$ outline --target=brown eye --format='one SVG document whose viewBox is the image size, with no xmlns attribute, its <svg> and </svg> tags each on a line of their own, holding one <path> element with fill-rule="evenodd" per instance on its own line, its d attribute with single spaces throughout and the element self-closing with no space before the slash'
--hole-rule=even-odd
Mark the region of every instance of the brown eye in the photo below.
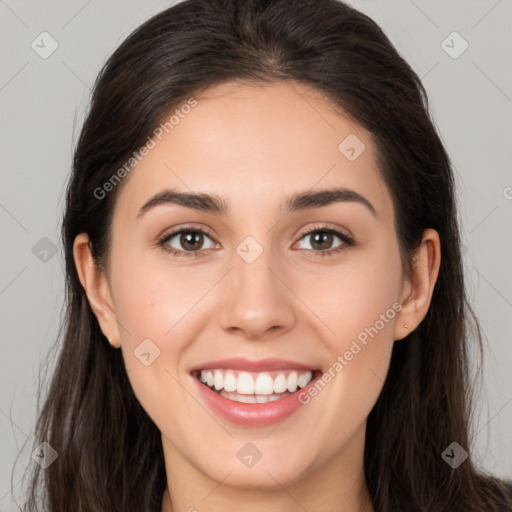
<svg viewBox="0 0 512 512">
<path fill-rule="evenodd" d="M 214 244 L 213 241 L 209 235 L 204 231 L 200 229 L 182 229 L 165 235 L 158 243 L 161 246 L 167 251 L 177 256 L 196 256 L 203 249 L 213 248 Z M 204 247 L 205 239 L 208 238 L 213 242 L 210 247 Z"/>
<path fill-rule="evenodd" d="M 180 234 L 179 241 L 182 246 L 185 250 L 199 250 L 204 242 L 204 237 L 203 233 L 191 231 L 183 232 Z"/>
<path fill-rule="evenodd" d="M 354 244 L 354 241 L 348 236 L 336 230 L 329 228 L 316 227 L 316 228 L 310 230 L 302 235 L 301 240 L 310 238 L 310 247 L 306 247 L 305 249 L 312 252 L 316 255 L 323 256 L 332 255 L 346 249 Z M 332 249 L 332 245 L 337 239 L 342 241 Z"/>
<path fill-rule="evenodd" d="M 310 235 L 312 248 L 318 250 L 324 250 L 329 249 L 333 242 L 333 234 L 326 232 L 317 232 Z"/>
</svg>

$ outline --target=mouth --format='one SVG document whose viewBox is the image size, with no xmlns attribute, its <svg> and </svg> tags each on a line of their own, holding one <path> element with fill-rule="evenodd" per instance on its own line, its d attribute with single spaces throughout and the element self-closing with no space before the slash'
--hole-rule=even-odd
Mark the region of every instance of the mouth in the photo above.
<svg viewBox="0 0 512 512">
<path fill-rule="evenodd" d="M 202 401 L 211 412 L 219 418 L 235 425 L 248 428 L 264 427 L 284 421 L 290 417 L 290 422 L 304 404 L 308 403 L 310 388 L 314 387 L 322 374 L 320 369 L 294 361 L 274 358 L 256 360 L 234 357 L 231 358 L 207 362 L 190 369 L 191 380 L 195 382 Z"/>
<path fill-rule="evenodd" d="M 248 404 L 262 404 L 280 400 L 299 392 L 313 380 L 321 374 L 321 370 L 285 369 L 258 372 L 242 371 L 236 369 L 213 368 L 193 370 L 191 373 L 201 384 L 215 393 L 230 401 Z"/>
</svg>

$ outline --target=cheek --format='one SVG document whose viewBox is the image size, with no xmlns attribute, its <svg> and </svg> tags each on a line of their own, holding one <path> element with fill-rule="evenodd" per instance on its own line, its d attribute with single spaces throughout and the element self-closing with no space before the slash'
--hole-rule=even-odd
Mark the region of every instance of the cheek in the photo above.
<svg viewBox="0 0 512 512">
<path fill-rule="evenodd" d="M 184 332 L 194 310 L 190 311 L 192 303 L 197 302 L 198 292 L 186 286 L 186 282 L 175 279 L 169 270 L 163 272 L 161 267 L 146 263 L 139 266 L 134 258 L 130 264 L 120 264 L 117 268 L 116 295 L 115 299 L 116 313 L 119 322 L 124 328 L 120 328 L 122 353 L 128 377 L 135 396 L 148 415 L 160 429 L 163 425 L 176 436 L 184 435 L 179 416 L 173 413 L 174 408 L 184 408 L 187 397 L 183 395 L 183 383 L 180 374 L 180 362 L 189 342 L 189 338 Z M 125 280 L 122 276 L 128 276 Z"/>
<path fill-rule="evenodd" d="M 372 249 L 365 248 L 354 252 L 339 265 L 321 269 L 314 272 L 304 272 L 300 279 L 299 296 L 304 298 L 310 308 L 327 328 L 325 338 L 333 352 L 339 353 L 348 349 L 351 341 L 359 336 L 364 340 L 364 334 L 369 328 L 376 338 L 377 335 L 372 327 L 376 326 L 380 339 L 393 337 L 393 329 L 397 312 L 400 307 L 397 301 L 400 295 L 402 283 L 402 276 L 398 248 L 394 244 L 383 239 L 372 244 Z"/>
<path fill-rule="evenodd" d="M 354 412 L 368 413 L 379 393 L 387 373 L 394 340 L 394 328 L 401 306 L 398 301 L 402 283 L 402 276 L 398 248 L 391 244 L 383 242 L 380 250 L 361 252 L 351 260 L 352 264 L 339 269 L 323 282 L 329 284 L 322 294 L 316 293 L 316 301 L 311 302 L 319 316 L 329 328 L 329 332 L 324 338 L 332 360 L 328 364 L 334 385 L 340 395 L 349 394 L 342 402 L 351 406 Z"/>
<path fill-rule="evenodd" d="M 161 407 L 163 389 L 166 395 L 165 403 L 178 403 L 181 398 L 183 356 L 203 324 L 205 297 L 219 278 L 214 268 L 207 271 L 192 270 L 191 266 L 173 264 L 155 250 L 146 253 L 133 250 L 129 258 L 123 257 L 120 250 L 112 268 L 112 285 L 116 315 L 121 326 L 120 331 L 123 354 L 127 371 L 135 393 L 150 415 Z M 143 364 L 150 361 L 150 365 Z"/>
<path fill-rule="evenodd" d="M 163 249 L 147 249 L 141 250 L 133 249 L 129 257 L 123 256 L 123 252 L 119 250 L 113 266 L 112 283 L 115 293 L 114 300 L 117 317 L 126 329 L 120 336 L 127 336 L 129 344 L 137 344 L 145 338 L 153 338 L 162 344 L 182 328 L 182 319 L 187 321 L 201 297 L 211 286 L 207 276 L 201 276 L 185 265 L 180 266 L 166 259 L 171 257 L 164 254 Z M 140 244 L 134 240 L 133 245 Z"/>
<path fill-rule="evenodd" d="M 116 316 L 118 321 L 123 356 L 128 375 L 135 393 L 141 403 L 150 415 L 162 397 L 162 390 L 171 397 L 177 386 L 173 378 L 177 373 L 178 364 L 186 342 L 186 336 L 176 335 L 184 322 L 180 322 L 190 308 L 186 295 L 193 295 L 193 291 L 186 287 L 183 282 L 175 279 L 169 269 L 162 269 L 164 261 L 152 261 L 141 251 L 131 250 L 129 257 L 124 256 L 128 251 L 119 250 L 112 258 L 112 285 Z"/>
</svg>

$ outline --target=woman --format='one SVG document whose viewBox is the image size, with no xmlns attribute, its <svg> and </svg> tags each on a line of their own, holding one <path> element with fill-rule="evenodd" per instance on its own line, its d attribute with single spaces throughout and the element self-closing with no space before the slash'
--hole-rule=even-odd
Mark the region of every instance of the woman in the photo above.
<svg viewBox="0 0 512 512">
<path fill-rule="evenodd" d="M 465 293 L 450 161 L 428 115 L 427 98 L 420 81 L 372 19 L 335 0 L 297 1 L 187 0 L 144 22 L 112 55 L 97 79 L 91 105 L 76 149 L 63 224 L 68 299 L 62 351 L 36 430 L 37 445 L 46 441 L 59 456 L 44 470 L 34 472 L 26 510 L 37 508 L 36 491 L 42 484 L 48 511 L 296 511 L 512 511 L 512 494 L 503 481 L 475 469 L 469 447 L 470 387 L 468 352 L 472 324 L 481 349 L 480 333 Z"/>
</svg>

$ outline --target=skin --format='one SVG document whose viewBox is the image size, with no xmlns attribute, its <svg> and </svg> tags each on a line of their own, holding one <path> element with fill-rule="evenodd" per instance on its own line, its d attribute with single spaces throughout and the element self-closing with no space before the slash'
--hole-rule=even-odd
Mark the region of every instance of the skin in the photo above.
<svg viewBox="0 0 512 512">
<path fill-rule="evenodd" d="M 377 168 L 375 148 L 368 132 L 329 103 L 319 92 L 294 82 L 265 85 L 222 84 L 196 96 L 199 104 L 132 170 L 117 197 L 112 226 L 113 242 L 106 273 L 95 270 L 85 232 L 75 238 L 74 253 L 79 276 L 104 334 L 121 348 L 132 387 L 139 401 L 161 431 L 168 482 L 162 501 L 162 511 L 243 511 L 277 510 L 285 512 L 308 510 L 337 511 L 373 511 L 362 468 L 366 420 L 381 391 L 388 369 L 393 344 L 415 329 L 427 313 L 440 266 L 440 241 L 436 230 L 425 230 L 410 279 L 405 276 L 400 263 L 391 196 Z M 214 415 L 200 396 L 189 373 L 192 366 L 237 354 L 253 361 L 273 356 L 314 365 L 325 373 L 366 327 L 372 326 L 395 302 L 404 306 L 314 398 L 276 426 L 254 428 L 236 426 Z M 230 212 L 224 217 L 175 205 L 159 205 L 137 220 L 138 209 L 151 197 L 165 188 L 217 194 L 229 202 Z M 284 215 L 281 204 L 294 192 L 344 186 L 357 191 L 373 204 L 377 217 L 359 202 L 344 202 Z M 156 245 L 159 236 L 191 225 L 211 231 L 198 246 L 204 257 L 177 258 Z M 355 246 L 323 258 L 312 236 L 302 233 L 320 223 L 354 236 Z M 263 253 L 250 265 L 236 253 L 236 247 L 249 235 L 261 245 Z M 365 143 L 366 149 L 351 163 L 337 147 L 351 133 Z M 132 352 L 148 337 L 160 350 L 160 356 L 146 367 Z M 251 469 L 244 466 L 235 454 L 249 441 L 256 445 L 263 457 Z M 178 235 L 167 243 L 177 250 L 185 251 Z M 335 236 L 328 250 L 344 243 Z"/>
</svg>

